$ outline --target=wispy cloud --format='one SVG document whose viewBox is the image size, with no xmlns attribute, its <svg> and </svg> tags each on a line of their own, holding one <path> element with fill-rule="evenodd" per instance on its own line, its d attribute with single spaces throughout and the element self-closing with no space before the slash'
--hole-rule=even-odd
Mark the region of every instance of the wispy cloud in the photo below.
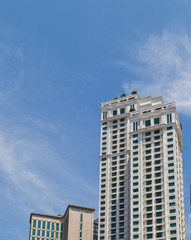
<svg viewBox="0 0 191 240">
<path fill-rule="evenodd" d="M 166 101 L 175 101 L 179 111 L 180 112 L 191 115 L 191 46 L 191 38 L 187 33 L 179 34 L 173 34 L 166 31 L 160 36 L 156 36 L 154 35 L 150 36 L 146 43 L 136 49 L 135 54 L 135 58 L 137 67 L 133 69 L 129 66 L 127 62 L 118 63 L 131 70 L 135 71 L 139 78 L 138 80 L 133 79 L 133 81 L 124 82 L 123 87 L 128 92 L 133 89 L 137 89 L 141 95 L 163 95 Z"/>
<path fill-rule="evenodd" d="M 49 147 L 47 143 L 45 144 L 42 139 L 37 139 L 33 140 L 22 136 L 19 137 L 19 131 L 15 137 L 15 133 L 8 133 L 1 128 L 0 141 L 0 166 L 1 176 L 12 184 L 9 184 L 10 189 L 4 189 L 4 193 L 9 201 L 9 206 L 13 202 L 12 197 L 17 199 L 24 210 L 27 204 L 22 204 L 26 201 L 30 206 L 34 206 L 42 211 L 49 211 L 57 205 L 63 204 L 64 202 L 54 195 L 53 186 L 50 180 L 43 173 L 39 171 L 38 167 L 37 162 L 41 161 L 41 164 L 44 164 L 44 160 L 46 160 L 46 164 L 50 164 L 50 161 L 55 158 L 54 154 Z M 19 197 L 21 194 L 22 198 Z"/>
</svg>

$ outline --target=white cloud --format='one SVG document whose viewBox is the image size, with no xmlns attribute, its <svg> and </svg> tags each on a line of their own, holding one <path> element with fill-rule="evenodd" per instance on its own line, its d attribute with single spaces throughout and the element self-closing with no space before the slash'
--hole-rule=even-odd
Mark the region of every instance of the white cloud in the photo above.
<svg viewBox="0 0 191 240">
<path fill-rule="evenodd" d="M 7 179 L 9 183 L 9 189 L 5 188 L 4 195 L 8 198 L 10 209 L 13 202 L 13 196 L 18 200 L 17 204 L 22 205 L 23 211 L 27 205 L 29 205 L 46 212 L 47 210 L 50 211 L 56 206 L 57 207 L 64 204 L 64 200 L 61 200 L 55 196 L 51 182 L 46 176 L 37 169 L 37 166 L 35 166 L 40 159 L 46 160 L 48 164 L 54 154 L 50 149 L 47 143 L 46 144 L 40 139 L 34 141 L 22 136 L 18 137 L 18 131 L 16 136 L 12 131 L 12 134 L 8 133 L 1 128 L 0 141 L 0 166 L 1 176 L 2 180 Z"/>
<path fill-rule="evenodd" d="M 175 101 L 179 112 L 191 115 L 191 39 L 188 34 L 172 34 L 165 31 L 161 36 L 150 36 L 148 40 L 144 45 L 139 47 L 135 55 L 137 62 L 137 66 L 134 70 L 139 77 L 139 80 L 134 80 L 123 84 L 123 88 L 127 91 L 137 89 L 141 95 L 154 95 L 152 96 L 162 95 L 166 101 Z M 129 64 L 121 63 L 127 67 Z"/>
</svg>

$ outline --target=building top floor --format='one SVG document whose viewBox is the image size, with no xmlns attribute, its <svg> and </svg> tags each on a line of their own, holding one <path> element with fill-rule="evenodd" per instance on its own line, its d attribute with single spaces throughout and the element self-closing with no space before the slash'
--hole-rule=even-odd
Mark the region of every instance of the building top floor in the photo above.
<svg viewBox="0 0 191 240">
<path fill-rule="evenodd" d="M 138 94 L 132 94 L 128 96 L 117 97 L 112 100 L 101 103 L 101 109 L 104 108 L 112 108 L 117 106 L 118 105 L 123 105 L 137 103 L 138 110 L 140 109 L 144 109 L 148 107 L 160 105 L 164 104 L 164 102 L 162 96 L 155 97 L 149 96 L 144 97 L 140 98 L 139 98 Z"/>
<path fill-rule="evenodd" d="M 107 119 L 107 120 L 118 117 L 123 115 L 123 116 L 127 116 L 129 118 L 133 117 L 133 118 L 137 117 L 138 118 L 143 117 L 146 115 L 150 115 L 155 113 L 157 114 L 161 112 L 168 112 L 172 111 L 176 113 L 176 118 L 178 119 L 177 111 L 176 110 L 176 106 L 174 102 L 166 103 L 164 103 L 162 96 L 156 97 L 146 96 L 148 97 L 139 98 L 137 94 L 131 94 L 133 95 L 123 97 L 102 103 L 101 106 L 101 111 L 102 115 L 101 120 L 103 120 Z"/>
<path fill-rule="evenodd" d="M 60 212 L 58 215 L 53 215 L 37 213 L 32 212 L 30 216 L 30 218 L 29 222 L 31 223 L 32 218 L 43 219 L 54 221 L 63 221 L 65 217 L 68 213 L 70 209 L 73 210 L 77 210 L 84 211 L 92 213 L 96 210 L 94 208 L 84 207 L 76 205 L 69 204 L 67 208 L 63 216 Z"/>
</svg>

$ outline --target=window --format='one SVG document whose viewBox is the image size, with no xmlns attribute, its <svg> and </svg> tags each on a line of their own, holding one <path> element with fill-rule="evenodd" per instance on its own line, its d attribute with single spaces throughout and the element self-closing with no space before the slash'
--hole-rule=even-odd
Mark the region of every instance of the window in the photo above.
<svg viewBox="0 0 191 240">
<path fill-rule="evenodd" d="M 155 184 L 161 183 L 161 179 L 157 179 L 156 181 L 155 179 Z"/>
<path fill-rule="evenodd" d="M 152 175 L 146 175 L 146 179 L 148 179 L 152 178 Z"/>
<path fill-rule="evenodd" d="M 151 162 L 147 162 L 146 165 L 146 167 L 151 166 Z"/>
<path fill-rule="evenodd" d="M 139 237 L 139 235 L 133 235 L 133 239 L 138 239 Z"/>
<path fill-rule="evenodd" d="M 152 194 L 146 194 L 146 198 L 152 198 Z"/>
<path fill-rule="evenodd" d="M 156 162 L 155 160 L 155 165 L 161 164 L 161 160 L 157 160 Z"/>
<path fill-rule="evenodd" d="M 157 233 L 156 236 L 158 238 L 162 237 L 163 235 L 162 231 L 161 233 Z M 160 226 L 159 225 L 159 227 L 160 227 Z"/>
<path fill-rule="evenodd" d="M 113 115 L 117 115 L 117 110 L 113 110 Z"/>
<path fill-rule="evenodd" d="M 133 228 L 133 232 L 138 232 L 139 230 L 139 228 Z"/>
<path fill-rule="evenodd" d="M 158 205 L 160 206 L 156 206 L 156 210 L 161 210 L 162 209 L 162 205 Z"/>
<path fill-rule="evenodd" d="M 168 140 L 167 138 L 167 142 L 172 142 L 173 140 L 173 138 L 169 138 Z"/>
<path fill-rule="evenodd" d="M 155 195 L 157 197 L 162 196 L 162 192 L 156 192 Z"/>
<path fill-rule="evenodd" d="M 32 235 L 36 235 L 36 230 L 34 229 L 33 228 Z"/>
<path fill-rule="evenodd" d="M 137 199 L 138 197 L 138 195 L 134 195 L 133 198 L 133 199 Z"/>
<path fill-rule="evenodd" d="M 152 187 L 148 187 L 147 189 L 146 187 L 146 192 L 152 191 Z"/>
<path fill-rule="evenodd" d="M 134 104 L 131 104 L 130 107 L 130 111 L 135 110 Z"/>
<path fill-rule="evenodd" d="M 169 200 L 174 200 L 175 198 L 175 196 L 169 196 Z M 173 201 L 173 205 L 169 205 L 171 206 L 175 206 L 175 203 Z"/>
<path fill-rule="evenodd" d="M 162 216 L 162 212 L 156 212 L 156 217 L 161 217 Z"/>
<path fill-rule="evenodd" d="M 133 131 L 137 131 L 138 129 L 138 122 L 133 122 Z"/>
<path fill-rule="evenodd" d="M 167 130 L 172 130 L 173 128 L 173 126 L 169 126 L 168 128 L 167 126 Z"/>
<path fill-rule="evenodd" d="M 120 114 L 126 113 L 125 112 L 125 108 L 121 108 L 120 110 Z"/>
<path fill-rule="evenodd" d="M 36 220 L 33 220 L 33 227 L 36 228 Z"/>
<path fill-rule="evenodd" d="M 133 212 L 138 212 L 139 210 L 139 208 L 135 208 L 134 207 Z"/>
<path fill-rule="evenodd" d="M 157 223 L 162 223 L 162 219 L 156 219 L 156 223 L 159 224 Z"/>
<path fill-rule="evenodd" d="M 168 154 L 173 154 L 173 150 L 169 151 L 168 150 Z"/>
<path fill-rule="evenodd" d="M 50 229 L 50 222 L 47 222 L 47 229 Z"/>
<path fill-rule="evenodd" d="M 147 206 L 146 211 L 150 212 L 148 211 L 152 211 L 152 207 L 148 207 Z"/>
<path fill-rule="evenodd" d="M 160 152 L 160 148 L 155 148 L 155 152 Z"/>
<path fill-rule="evenodd" d="M 43 221 L 43 225 L 42 228 L 45 229 L 45 221 Z"/>
<path fill-rule="evenodd" d="M 151 152 L 151 150 L 146 150 L 145 154 L 150 154 Z"/>
<path fill-rule="evenodd" d="M 168 113 L 170 114 L 167 114 L 167 123 L 172 123 L 172 113 Z"/>
<path fill-rule="evenodd" d="M 175 202 L 172 202 L 170 203 L 169 204 L 170 207 L 175 207 L 176 203 L 175 205 Z"/>
<path fill-rule="evenodd" d="M 169 132 L 168 131 L 167 136 L 172 136 L 173 134 L 173 132 Z"/>
<path fill-rule="evenodd" d="M 151 205 L 152 204 L 152 200 L 147 200 L 146 203 L 147 205 Z"/>
<path fill-rule="evenodd" d="M 131 137 L 135 138 L 138 137 L 138 134 L 135 134 Z"/>
<path fill-rule="evenodd" d="M 138 221 L 134 221 L 133 224 L 134 225 L 138 225 L 140 223 Z"/>
<path fill-rule="evenodd" d="M 151 120 L 145 120 L 145 127 L 147 127 L 151 125 Z"/>
<path fill-rule="evenodd" d="M 151 147 L 151 144 L 145 144 L 147 145 L 144 147 L 149 148 Z"/>
<path fill-rule="evenodd" d="M 152 232 L 153 228 L 151 227 L 147 227 L 147 232 Z"/>
<path fill-rule="evenodd" d="M 170 227 L 176 227 L 176 223 L 172 223 L 171 222 Z"/>
<path fill-rule="evenodd" d="M 161 177 L 161 173 L 157 173 L 156 172 L 155 177 Z"/>
<path fill-rule="evenodd" d="M 158 203 L 162 203 L 162 199 L 160 198 L 158 199 L 156 199 L 155 202 Z"/>
<path fill-rule="evenodd" d="M 133 180 L 137 180 L 138 178 L 138 176 L 133 176 Z"/>
<path fill-rule="evenodd" d="M 155 135 L 154 140 L 159 140 L 160 138 L 160 136 L 156 136 Z"/>
<path fill-rule="evenodd" d="M 146 137 L 145 142 L 147 142 L 151 141 L 151 138 L 147 138 Z"/>
<path fill-rule="evenodd" d="M 147 220 L 147 225 L 149 225 L 153 224 L 153 221 L 151 220 Z"/>
<path fill-rule="evenodd" d="M 154 134 L 159 134 L 160 132 L 160 130 L 156 130 L 155 132 L 154 130 Z"/>
<path fill-rule="evenodd" d="M 151 134 L 151 132 L 147 132 L 146 131 L 145 136 L 150 136 Z"/>
<path fill-rule="evenodd" d="M 162 186 L 160 185 L 158 186 L 157 187 L 156 185 L 155 190 L 161 190 Z"/>
<path fill-rule="evenodd" d="M 168 167 L 173 167 L 174 165 L 174 163 L 170 163 L 169 162 Z"/>
<path fill-rule="evenodd" d="M 155 141 L 154 146 L 159 146 L 160 144 L 160 142 L 156 142 Z"/>
<path fill-rule="evenodd" d="M 158 117 L 159 118 L 154 118 L 154 125 L 160 124 L 160 118 Z"/>
<path fill-rule="evenodd" d="M 153 238 L 153 234 L 147 234 L 147 239 L 152 239 Z"/>
<path fill-rule="evenodd" d="M 173 144 L 171 144 L 167 145 L 168 148 L 172 148 L 173 146 Z"/>
<path fill-rule="evenodd" d="M 107 112 L 103 112 L 103 120 L 106 119 L 107 119 Z"/>
<path fill-rule="evenodd" d="M 169 180 L 173 180 L 174 178 L 174 176 L 169 176 Z"/>
</svg>

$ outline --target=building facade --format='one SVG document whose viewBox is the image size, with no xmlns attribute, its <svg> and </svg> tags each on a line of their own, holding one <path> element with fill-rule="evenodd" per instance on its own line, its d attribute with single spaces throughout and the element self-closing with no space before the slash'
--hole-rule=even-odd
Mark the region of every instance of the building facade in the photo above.
<svg viewBox="0 0 191 240">
<path fill-rule="evenodd" d="M 98 219 L 95 219 L 94 222 L 94 229 L 93 236 L 93 240 L 98 240 Z"/>
<path fill-rule="evenodd" d="M 178 118 L 175 103 L 164 103 L 162 97 L 149 97 L 139 98 L 137 94 L 133 94 L 119 98 L 101 104 L 101 138 L 100 161 L 99 220 L 99 240 L 116 240 L 120 239 L 131 240 L 135 239 L 144 240 L 148 239 L 157 240 L 185 240 L 184 199 L 182 165 L 182 146 L 183 148 L 181 125 Z"/>
<path fill-rule="evenodd" d="M 31 213 L 30 220 L 30 225 L 29 240 L 85 240 L 93 240 L 93 229 L 94 225 L 93 221 L 95 209 L 84 207 L 73 205 L 68 205 L 64 215 L 56 215 L 58 216 L 36 213 Z"/>
</svg>

